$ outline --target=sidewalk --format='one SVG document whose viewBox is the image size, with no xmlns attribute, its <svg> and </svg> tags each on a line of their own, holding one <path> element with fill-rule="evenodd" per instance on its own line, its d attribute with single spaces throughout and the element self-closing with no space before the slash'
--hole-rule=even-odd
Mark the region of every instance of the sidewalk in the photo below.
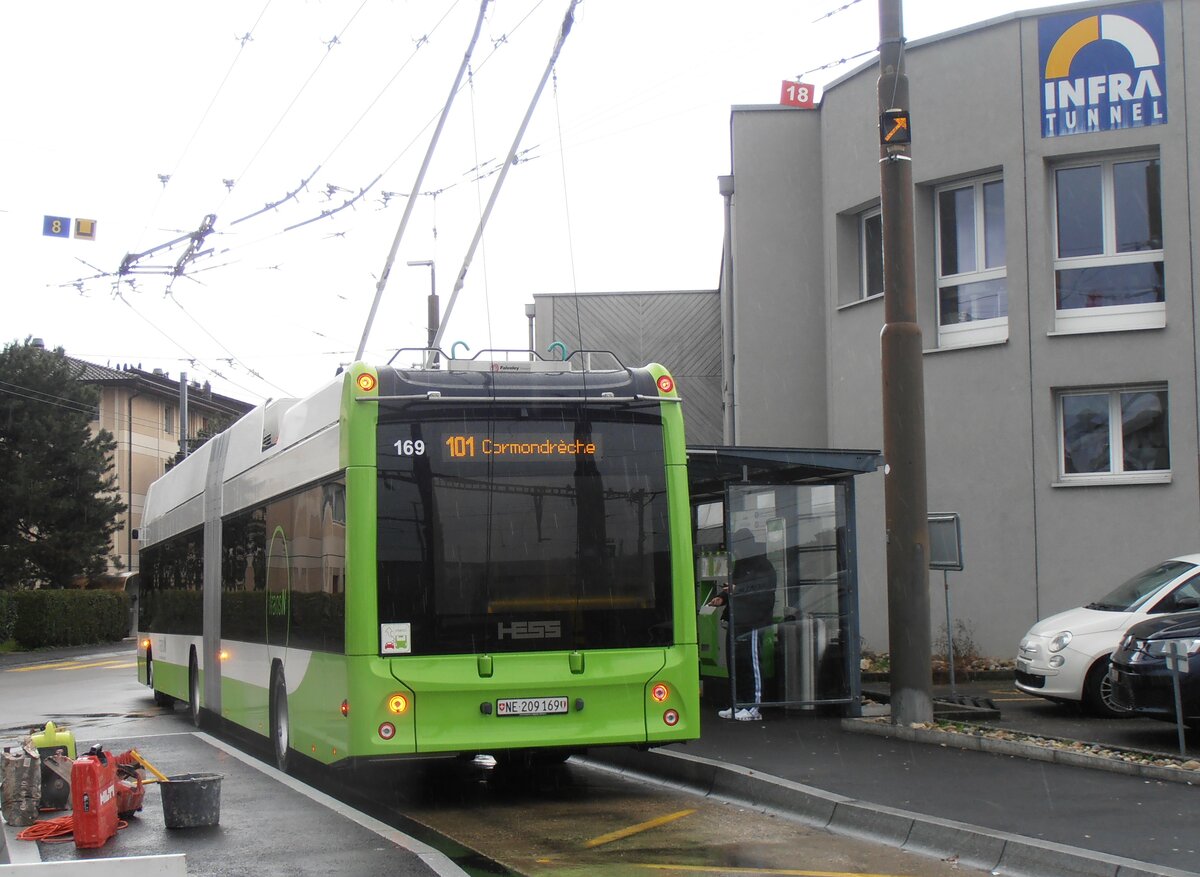
<svg viewBox="0 0 1200 877">
<path fill-rule="evenodd" d="M 135 745 L 166 774 L 209 773 L 220 775 L 218 825 L 167 830 L 159 785 L 148 785 L 142 810 L 100 848 L 79 850 L 72 844 L 17 840 L 20 828 L 0 824 L 0 873 L 67 873 L 67 863 L 80 863 L 70 874 L 117 874 L 144 877 L 186 873 L 192 877 L 216 877 L 251 873 L 259 877 L 327 877 L 331 874 L 385 874 L 400 877 L 466 877 L 466 872 L 443 853 L 425 843 L 348 806 L 206 734 L 191 732 L 104 742 L 116 753 Z"/>
<path fill-rule="evenodd" d="M 842 720 L 766 709 L 763 722 L 739 722 L 718 719 L 715 706 L 704 707 L 701 740 L 651 751 L 593 750 L 587 758 L 627 772 L 687 785 L 705 794 L 736 799 L 755 807 L 785 812 L 844 833 L 863 835 L 917 852 L 947 858 L 994 873 L 1063 877 L 1086 874 L 1125 877 L 1200 875 L 1199 787 L 1180 783 L 1159 782 L 1102 771 L 870 735 L 842 728 Z"/>
</svg>

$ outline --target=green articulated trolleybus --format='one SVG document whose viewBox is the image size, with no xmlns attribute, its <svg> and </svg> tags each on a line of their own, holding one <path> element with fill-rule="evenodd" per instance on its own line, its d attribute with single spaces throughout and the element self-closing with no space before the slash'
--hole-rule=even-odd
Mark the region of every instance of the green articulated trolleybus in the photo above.
<svg viewBox="0 0 1200 877">
<path fill-rule="evenodd" d="M 308 398 L 270 400 L 200 447 L 150 487 L 142 527 L 138 673 L 159 703 L 185 702 L 195 723 L 213 716 L 270 739 L 282 770 L 300 753 L 322 764 L 454 753 L 555 760 L 595 745 L 655 746 L 699 736 L 695 597 L 683 422 L 674 380 L 660 365 L 626 369 L 612 357 L 580 351 L 560 362 L 496 351 L 492 360 L 448 358 L 439 351 L 441 368 L 352 365 Z"/>
</svg>

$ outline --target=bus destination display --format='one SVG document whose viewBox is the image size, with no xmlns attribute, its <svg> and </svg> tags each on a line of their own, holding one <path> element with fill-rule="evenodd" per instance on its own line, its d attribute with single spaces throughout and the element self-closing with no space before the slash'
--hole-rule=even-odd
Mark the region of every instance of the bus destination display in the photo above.
<svg viewBox="0 0 1200 877">
<path fill-rule="evenodd" d="M 544 434 L 519 434 L 499 435 L 456 433 L 448 435 L 437 445 L 439 458 L 446 461 L 476 460 L 480 459 L 534 461 L 549 461 L 580 457 L 595 458 L 600 455 L 599 441 L 549 437 Z M 404 457 L 419 457 L 434 451 L 424 440 L 402 439 L 394 443 L 397 455 Z"/>
</svg>

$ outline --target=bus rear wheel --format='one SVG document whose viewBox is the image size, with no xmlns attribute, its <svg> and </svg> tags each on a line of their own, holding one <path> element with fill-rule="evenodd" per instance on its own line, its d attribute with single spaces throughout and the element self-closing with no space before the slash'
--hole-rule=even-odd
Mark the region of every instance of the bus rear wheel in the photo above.
<svg viewBox="0 0 1200 877">
<path fill-rule="evenodd" d="M 146 656 L 147 685 L 152 691 L 153 698 L 156 705 L 169 708 L 174 706 L 175 698 L 170 695 L 158 690 L 154 689 L 154 665 L 152 652 L 148 650 Z"/>
<path fill-rule="evenodd" d="M 290 724 L 285 676 L 282 668 L 278 668 L 273 675 L 270 701 L 271 723 L 271 735 L 277 768 L 284 773 L 288 772 L 290 757 Z"/>
<path fill-rule="evenodd" d="M 193 649 L 189 658 L 188 687 L 188 702 L 189 716 L 192 723 L 198 729 L 201 725 L 201 713 L 198 666 L 197 658 Z"/>
</svg>

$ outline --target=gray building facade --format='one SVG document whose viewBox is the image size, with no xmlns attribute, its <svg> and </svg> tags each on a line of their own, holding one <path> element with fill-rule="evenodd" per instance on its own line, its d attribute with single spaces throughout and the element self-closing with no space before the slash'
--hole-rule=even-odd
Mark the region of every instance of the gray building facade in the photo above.
<svg viewBox="0 0 1200 877">
<path fill-rule="evenodd" d="M 1200 58 L 1200 1 L 1153 0 L 1133 3 L 1082 3 L 1014 14 L 906 45 L 904 59 L 910 83 L 918 312 L 923 337 L 929 510 L 962 516 L 964 570 L 948 574 L 954 612 L 982 654 L 1011 657 L 1023 632 L 1038 618 L 1097 599 L 1125 578 L 1163 558 L 1200 549 L 1197 269 L 1200 243 L 1193 231 L 1193 204 L 1200 204 L 1200 116 L 1189 103 L 1200 96 L 1200 65 L 1184 63 L 1188 53 Z M 882 447 L 879 333 L 883 325 L 877 63 L 868 63 L 827 86 L 817 109 L 738 105 L 731 112 L 732 179 L 724 179 L 727 242 L 719 291 L 706 313 L 719 324 L 690 339 L 675 325 L 690 309 L 665 306 L 655 330 L 682 345 L 680 356 L 717 357 L 688 400 L 689 443 L 714 426 L 724 443 L 788 447 Z M 867 649 L 887 649 L 883 473 L 858 478 L 862 636 Z M 931 579 L 932 628 L 946 625 L 941 575 Z M 595 299 L 597 348 L 606 317 L 609 296 Z M 722 430 L 724 374 L 729 378 L 733 416 Z M 555 296 L 553 322 L 561 333 L 564 299 Z M 540 325 L 549 300 L 537 298 Z"/>
</svg>

